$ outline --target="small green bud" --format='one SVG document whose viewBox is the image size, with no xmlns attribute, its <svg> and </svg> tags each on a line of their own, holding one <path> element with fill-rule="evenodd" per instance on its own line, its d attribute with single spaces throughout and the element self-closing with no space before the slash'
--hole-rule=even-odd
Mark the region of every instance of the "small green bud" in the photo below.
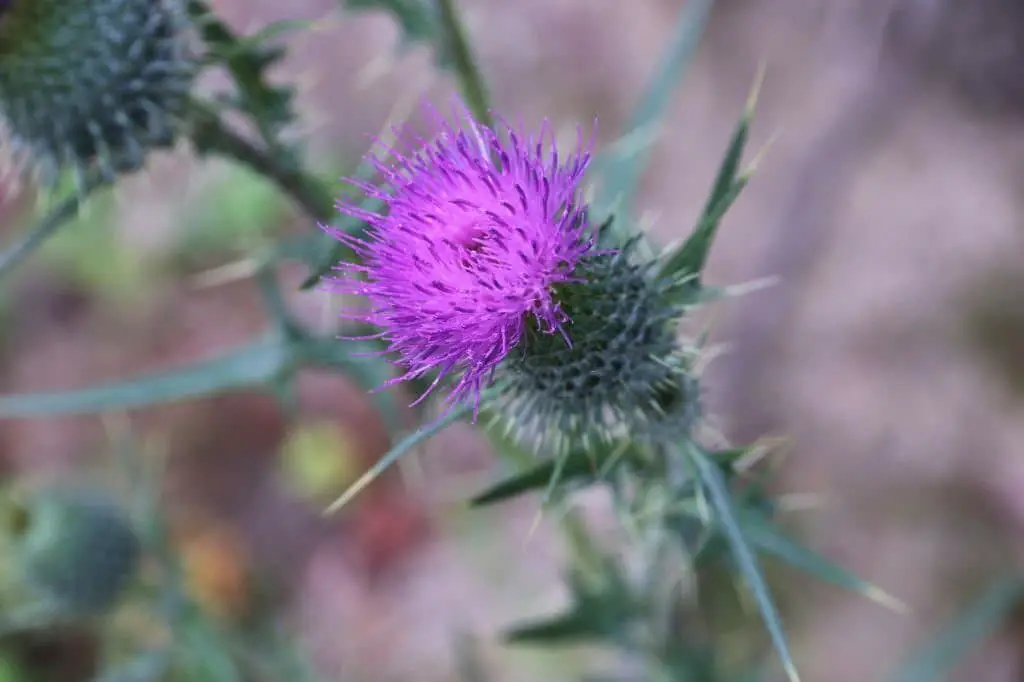
<svg viewBox="0 0 1024 682">
<path fill-rule="evenodd" d="M 23 580 L 54 601 L 57 607 L 71 614 L 96 614 L 111 608 L 136 572 L 141 552 L 140 541 L 129 521 L 117 506 L 101 495 L 77 489 L 54 488 L 34 492 L 26 502 L 12 501 L 7 514 L 7 527 L 12 537 L 14 558 Z"/>
<path fill-rule="evenodd" d="M 188 20 L 180 0 L 8 0 L 0 6 L 0 117 L 5 133 L 5 144 L 16 160 L 31 163 L 48 185 L 56 182 L 62 169 L 72 168 L 79 172 L 95 167 L 111 177 L 140 169 L 150 149 L 172 146 L 175 140 L 195 72 L 195 61 L 189 53 L 187 36 Z"/>
</svg>

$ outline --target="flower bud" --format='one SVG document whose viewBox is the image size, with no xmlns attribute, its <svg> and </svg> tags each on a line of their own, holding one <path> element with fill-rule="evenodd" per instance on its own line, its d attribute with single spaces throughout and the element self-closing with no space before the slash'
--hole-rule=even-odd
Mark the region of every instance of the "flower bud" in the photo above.
<svg viewBox="0 0 1024 682">
<path fill-rule="evenodd" d="M 14 558 L 24 580 L 54 602 L 63 611 L 75 614 L 101 613 L 114 605 L 136 572 L 141 552 L 140 541 L 126 517 L 112 502 L 97 494 L 76 489 L 53 488 L 36 492 L 25 502 L 13 501 L 7 512 L 7 527 L 13 537 Z"/>
<path fill-rule="evenodd" d="M 4 131 L 4 141 L 17 161 L 34 166 L 43 182 L 53 185 L 66 167 L 80 172 L 95 167 L 110 177 L 140 169 L 149 150 L 173 145 L 195 70 L 186 39 L 188 21 L 180 0 L 9 0 L 0 5 L 0 118 Z"/>
<path fill-rule="evenodd" d="M 571 323 L 566 326 L 566 337 L 530 331 L 507 358 L 499 376 L 506 390 L 499 410 L 517 437 L 538 447 L 561 449 L 569 441 L 582 438 L 607 438 L 624 429 L 637 440 L 682 438 L 688 434 L 699 414 L 696 380 L 688 374 L 687 357 L 678 341 L 678 324 L 683 311 L 670 295 L 672 283 L 658 278 L 654 264 L 636 256 L 639 238 L 633 238 L 620 250 L 595 254 L 585 259 L 574 272 L 576 279 L 557 288 L 554 298 Z"/>
</svg>

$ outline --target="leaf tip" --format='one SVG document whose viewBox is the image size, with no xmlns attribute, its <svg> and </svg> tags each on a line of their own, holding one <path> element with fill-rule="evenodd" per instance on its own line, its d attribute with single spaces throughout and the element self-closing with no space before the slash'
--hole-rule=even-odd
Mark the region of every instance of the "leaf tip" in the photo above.
<svg viewBox="0 0 1024 682">
<path fill-rule="evenodd" d="M 744 184 L 750 180 L 756 172 L 759 166 L 767 155 L 770 149 L 777 141 L 781 134 L 777 131 L 771 135 L 771 136 L 758 151 L 754 157 L 749 163 L 737 176 L 737 182 Z"/>
<path fill-rule="evenodd" d="M 766 60 L 762 59 L 759 63 L 755 78 L 747 99 L 743 114 L 744 120 L 748 121 L 752 119 L 766 77 L 767 65 Z"/>
<path fill-rule="evenodd" d="M 910 606 L 905 602 L 887 592 L 879 587 L 872 585 L 866 587 L 863 593 L 868 599 L 898 614 L 905 615 L 911 612 Z"/>
<path fill-rule="evenodd" d="M 376 467 L 366 472 L 350 486 L 333 502 L 323 511 L 323 516 L 331 516 L 345 506 L 377 478 L 380 472 Z"/>
</svg>

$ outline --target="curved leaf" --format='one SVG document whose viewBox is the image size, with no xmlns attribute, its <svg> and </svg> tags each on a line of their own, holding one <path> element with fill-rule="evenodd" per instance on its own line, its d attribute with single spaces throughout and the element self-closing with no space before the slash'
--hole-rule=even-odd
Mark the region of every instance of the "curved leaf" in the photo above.
<svg viewBox="0 0 1024 682">
<path fill-rule="evenodd" d="M 281 340 L 270 339 L 239 347 L 218 358 L 173 370 L 145 376 L 126 381 L 63 392 L 6 395 L 0 397 L 0 418 L 53 416 L 63 414 L 80 414 L 133 409 L 198 397 L 222 391 L 267 383 L 277 376 L 288 364 L 291 353 Z"/>
<path fill-rule="evenodd" d="M 993 583 L 951 624 L 920 651 L 917 656 L 906 665 L 896 677 L 897 682 L 939 682 L 945 679 L 957 664 L 976 646 L 999 627 L 1024 598 L 1024 580 L 1015 575 Z"/>
<path fill-rule="evenodd" d="M 706 451 L 692 441 L 687 447 L 688 455 L 696 468 L 726 540 L 740 571 L 747 583 L 759 608 L 767 630 L 788 677 L 791 682 L 799 682 L 799 676 L 776 608 L 754 552 L 751 548 L 739 522 L 737 512 L 732 501 L 725 478 L 720 469 Z"/>
</svg>

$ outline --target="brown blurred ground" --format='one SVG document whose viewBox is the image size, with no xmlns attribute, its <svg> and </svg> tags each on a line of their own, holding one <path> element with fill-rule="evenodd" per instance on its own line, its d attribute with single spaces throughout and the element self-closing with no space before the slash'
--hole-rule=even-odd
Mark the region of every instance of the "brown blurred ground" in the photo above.
<svg viewBox="0 0 1024 682">
<path fill-rule="evenodd" d="M 901 655 L 980 584 L 1017 558 L 1024 515 L 1024 464 L 1019 453 L 1024 427 L 1016 378 L 1024 337 L 1016 326 L 1024 237 L 1019 224 L 1020 124 L 979 118 L 942 93 L 921 89 L 856 171 L 834 216 L 828 248 L 770 365 L 772 400 L 794 446 L 784 465 L 784 489 L 823 493 L 829 505 L 795 519 L 814 545 L 910 603 L 912 615 L 894 615 L 867 601 L 821 588 L 786 590 L 805 681 L 879 681 Z M 558 600 L 559 543 L 545 531 L 523 545 L 534 509 L 520 504 L 493 514 L 456 514 L 442 498 L 454 472 L 483 472 L 487 461 L 481 444 L 465 433 L 446 434 L 424 452 L 427 486 L 413 486 L 393 475 L 340 523 L 317 521 L 316 508 L 283 493 L 269 461 L 284 429 L 270 402 L 258 397 L 235 397 L 161 411 L 144 419 L 182 453 L 174 489 L 185 503 L 243 523 L 256 552 L 293 588 L 296 614 L 323 662 L 352 680 L 451 679 L 451 643 L 460 628 L 490 634 L 516 617 L 536 614 Z M 834 117 L 862 56 L 855 29 L 826 19 L 815 0 L 726 3 L 677 97 L 654 154 L 640 205 L 659 215 L 652 232 L 668 241 L 690 229 L 760 60 L 769 67 L 751 146 L 780 135 L 725 226 L 712 260 L 712 280 L 733 283 L 750 276 L 801 157 Z M 561 125 L 600 116 L 602 140 L 613 139 L 658 57 L 681 3 L 649 0 L 468 0 L 462 2 L 498 107 L 511 118 L 549 116 Z M 155 276 L 157 291 L 141 310 L 77 301 L 43 272 L 22 285 L 2 388 L 5 392 L 78 386 L 204 355 L 244 338 L 263 323 L 254 293 L 246 282 L 203 292 Z M 303 102 L 319 124 L 310 134 L 335 156 L 359 154 L 403 89 L 422 86 L 431 75 L 428 56 L 418 52 L 390 66 L 374 62 L 392 54 L 396 31 L 385 16 L 361 16 L 334 23 L 300 40 L 287 71 L 316 83 Z M 159 252 L 175 232 L 174 213 L 210 175 L 167 162 L 155 170 L 160 184 L 132 183 L 123 238 L 143 256 Z M 3 424 L 2 440 L 19 469 L 71 462 L 104 442 L 99 423 L 89 418 Z M 310 378 L 302 392 L 309 414 L 332 415 L 363 433 L 369 416 L 357 393 L 335 379 Z M 333 5 L 327 0 L 221 0 L 222 12 L 239 26 L 280 17 L 319 17 Z M 980 682 L 1020 679 L 1019 647 L 1009 635 L 960 678 Z M 568 678 L 568 672 L 489 644 L 486 654 L 504 679 Z M 368 436 L 363 466 L 383 449 L 382 436 Z M 321 300 L 308 294 L 295 300 L 312 317 Z M 367 67 L 374 66 L 383 76 L 366 85 Z M 988 322 L 989 335 L 975 333 L 979 316 Z M 451 92 L 442 78 L 433 92 Z"/>
</svg>

